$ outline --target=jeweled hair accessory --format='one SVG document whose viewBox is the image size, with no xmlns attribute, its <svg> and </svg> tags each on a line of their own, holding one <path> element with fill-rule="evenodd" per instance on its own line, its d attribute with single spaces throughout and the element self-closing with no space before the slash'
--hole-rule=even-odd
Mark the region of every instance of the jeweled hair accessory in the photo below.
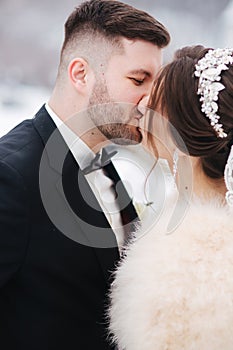
<svg viewBox="0 0 233 350">
<path fill-rule="evenodd" d="M 205 113 L 206 117 L 210 120 L 211 125 L 215 131 L 218 137 L 224 138 L 228 135 L 224 132 L 223 125 L 219 123 L 220 117 L 217 113 L 218 109 L 218 104 L 217 104 L 219 92 L 226 88 L 223 84 L 219 82 L 221 79 L 221 72 L 228 69 L 227 64 L 233 64 L 233 55 L 232 57 L 233 49 L 228 48 L 222 49 L 218 49 L 213 50 L 209 50 L 203 58 L 201 58 L 195 66 L 196 69 L 194 73 L 199 79 L 198 89 L 197 94 L 201 96 L 200 101 L 202 102 L 201 107 L 201 111 Z"/>
</svg>

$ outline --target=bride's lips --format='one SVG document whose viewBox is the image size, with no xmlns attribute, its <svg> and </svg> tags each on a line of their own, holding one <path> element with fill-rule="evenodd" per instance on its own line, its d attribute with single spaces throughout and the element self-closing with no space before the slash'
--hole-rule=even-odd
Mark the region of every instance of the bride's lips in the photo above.
<svg viewBox="0 0 233 350">
<path fill-rule="evenodd" d="M 144 113 L 142 113 L 141 108 L 138 107 L 140 106 L 135 106 L 137 107 L 134 107 L 132 114 L 133 112 L 133 118 L 139 120 L 143 117 Z"/>
<path fill-rule="evenodd" d="M 139 104 L 137 107 L 138 114 L 139 112 L 141 115 L 141 117 L 145 115 L 147 111 L 148 108 L 146 104 Z"/>
</svg>

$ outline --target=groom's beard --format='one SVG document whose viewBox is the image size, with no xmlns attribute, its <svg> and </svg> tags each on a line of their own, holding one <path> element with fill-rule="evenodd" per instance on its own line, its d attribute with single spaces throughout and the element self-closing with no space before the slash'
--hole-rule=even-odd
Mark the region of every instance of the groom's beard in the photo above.
<svg viewBox="0 0 233 350">
<path fill-rule="evenodd" d="M 139 120 L 134 117 L 140 113 L 136 107 L 131 104 L 125 103 L 114 103 L 110 98 L 107 88 L 106 83 L 102 82 L 97 82 L 94 87 L 92 94 L 89 101 L 88 114 L 91 119 L 104 136 L 108 139 L 117 144 L 128 145 L 142 142 L 142 135 L 137 124 Z"/>
</svg>

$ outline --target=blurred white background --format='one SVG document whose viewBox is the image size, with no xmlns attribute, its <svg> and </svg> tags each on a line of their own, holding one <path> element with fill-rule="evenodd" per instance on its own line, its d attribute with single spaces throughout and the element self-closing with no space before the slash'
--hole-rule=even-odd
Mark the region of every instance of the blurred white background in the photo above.
<svg viewBox="0 0 233 350">
<path fill-rule="evenodd" d="M 0 136 L 5 133 L 20 121 L 26 118 L 31 118 L 44 102 L 46 102 L 50 94 L 55 80 L 59 58 L 60 49 L 63 39 L 63 27 L 67 17 L 81 1 L 75 0 L 58 1 L 54 0 L 0 0 L 0 41 L 1 45 L 0 54 Z M 166 26 L 171 34 L 172 41 L 164 56 L 166 62 L 170 59 L 175 49 L 189 44 L 201 44 L 211 47 L 218 47 L 233 46 L 233 0 L 125 0 L 125 2 L 149 12 Z"/>
</svg>

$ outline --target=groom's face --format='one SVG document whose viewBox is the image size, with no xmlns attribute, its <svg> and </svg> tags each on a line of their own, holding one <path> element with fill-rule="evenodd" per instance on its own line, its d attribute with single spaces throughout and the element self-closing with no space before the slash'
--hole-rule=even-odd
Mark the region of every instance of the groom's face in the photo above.
<svg viewBox="0 0 233 350">
<path fill-rule="evenodd" d="M 142 135 L 139 126 L 139 122 L 142 116 L 138 108 L 142 100 L 149 95 L 155 76 L 161 66 L 162 58 L 161 49 L 151 43 L 140 40 L 131 40 L 123 39 L 123 45 L 124 49 L 122 53 L 112 55 L 108 62 L 106 70 L 97 78 L 89 103 L 89 107 L 101 104 L 99 108 L 91 113 L 91 118 L 105 136 L 114 142 L 124 144 L 139 143 L 142 139 Z"/>
</svg>

